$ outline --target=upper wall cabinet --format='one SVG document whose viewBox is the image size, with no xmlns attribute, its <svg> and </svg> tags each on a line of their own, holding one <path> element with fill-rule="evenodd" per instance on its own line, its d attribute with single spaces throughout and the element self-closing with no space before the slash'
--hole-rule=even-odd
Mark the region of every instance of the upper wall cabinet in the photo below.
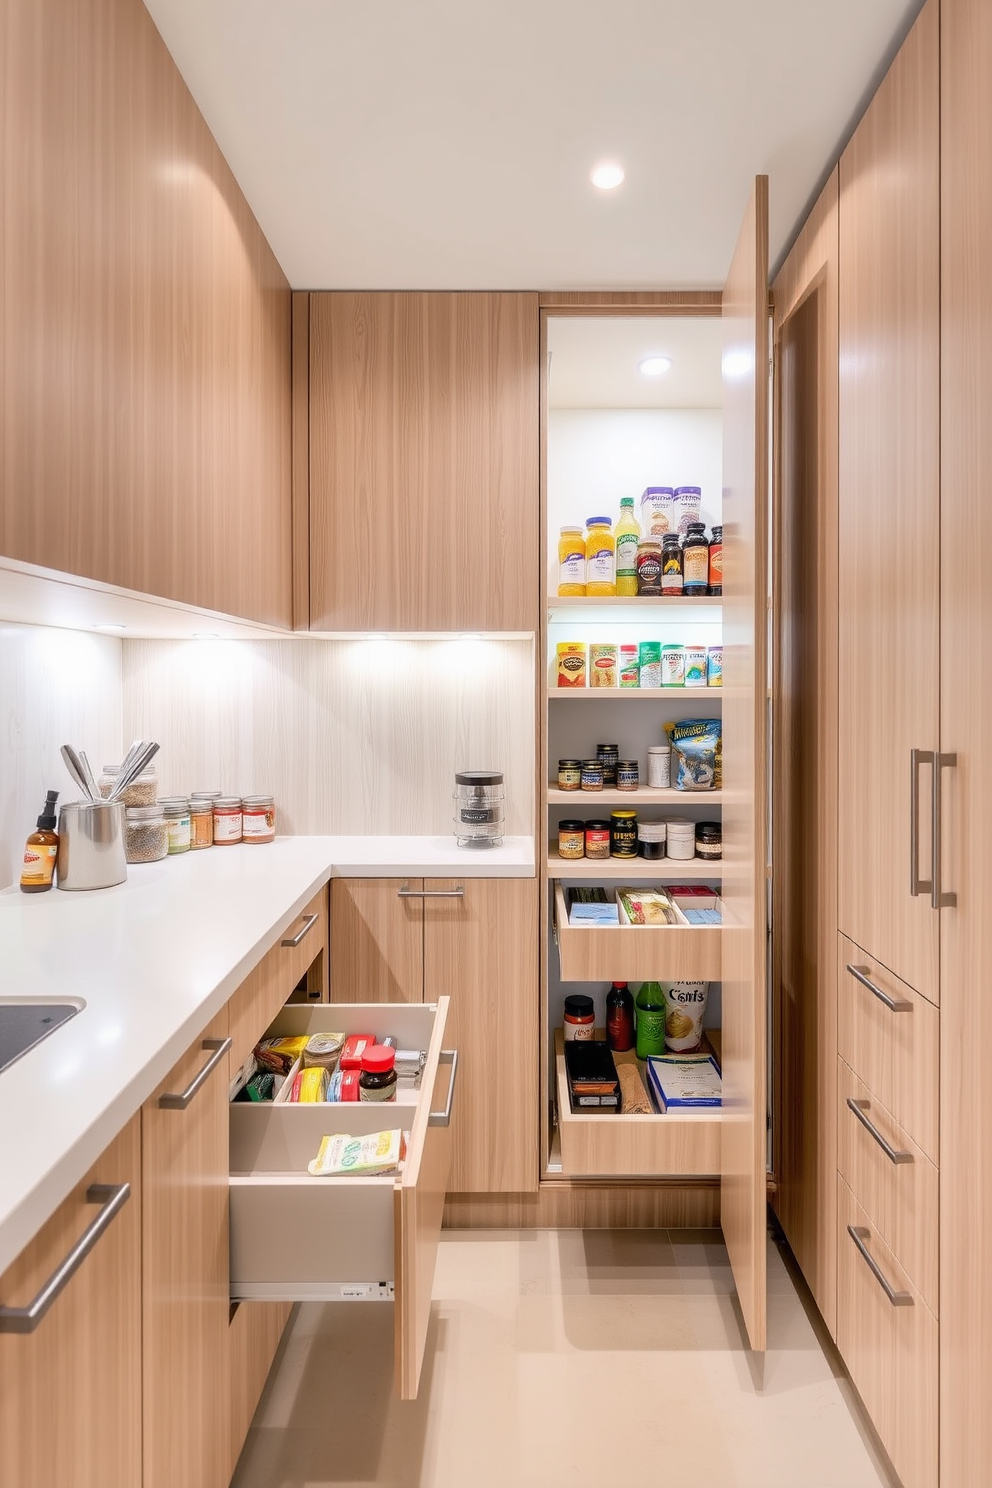
<svg viewBox="0 0 992 1488">
<path fill-rule="evenodd" d="M 362 293 L 328 292 L 309 295 L 309 403 L 310 625 L 314 630 L 535 631 L 539 598 L 539 309 L 535 293 Z"/>
<path fill-rule="evenodd" d="M 3 7 L 3 242 L 2 489 L 0 493 L 0 555 L 265 622 L 291 624 L 291 296 L 289 286 L 141 0 L 34 0 Z"/>
</svg>

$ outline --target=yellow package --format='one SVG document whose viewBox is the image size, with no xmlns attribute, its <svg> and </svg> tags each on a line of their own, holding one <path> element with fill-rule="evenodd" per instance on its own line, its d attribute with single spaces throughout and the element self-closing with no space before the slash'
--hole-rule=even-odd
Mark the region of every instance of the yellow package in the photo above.
<svg viewBox="0 0 992 1488">
<path fill-rule="evenodd" d="M 593 688 L 616 688 L 618 684 L 618 646 L 609 644 L 592 644 L 589 650 L 589 685 Z"/>
<path fill-rule="evenodd" d="M 330 1075 L 326 1067 L 313 1067 L 298 1070 L 294 1077 L 289 1097 L 290 1103 L 313 1103 L 326 1101 Z"/>
<path fill-rule="evenodd" d="M 287 1037 L 263 1039 L 256 1047 L 255 1052 L 256 1061 L 262 1068 L 284 1075 L 288 1074 L 294 1063 L 301 1059 L 307 1044 L 307 1035 L 295 1037 Z"/>
<path fill-rule="evenodd" d="M 556 650 L 557 656 L 557 684 L 559 688 L 586 688 L 586 645 L 578 643 L 558 643 Z"/>
<path fill-rule="evenodd" d="M 314 1176 L 369 1176 L 396 1172 L 406 1153 L 406 1133 L 394 1128 L 355 1138 L 348 1134 L 336 1134 L 323 1137 L 316 1158 L 308 1164 L 308 1172 Z"/>
</svg>

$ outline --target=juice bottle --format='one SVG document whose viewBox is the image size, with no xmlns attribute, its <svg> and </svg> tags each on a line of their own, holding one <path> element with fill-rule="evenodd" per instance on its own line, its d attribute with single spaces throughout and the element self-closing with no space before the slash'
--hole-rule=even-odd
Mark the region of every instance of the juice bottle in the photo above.
<svg viewBox="0 0 992 1488">
<path fill-rule="evenodd" d="M 581 527 L 577 526 L 563 526 L 560 530 L 560 537 L 558 547 L 559 567 L 558 596 L 584 597 L 586 593 L 586 549 Z"/>
<path fill-rule="evenodd" d="M 586 521 L 586 596 L 613 597 L 616 593 L 615 570 L 616 542 L 609 517 L 593 517 Z"/>
<path fill-rule="evenodd" d="M 616 555 L 616 595 L 621 596 L 636 596 L 638 591 L 637 570 L 637 552 L 641 534 L 640 526 L 634 515 L 634 501 L 632 497 L 624 497 L 620 503 L 620 518 L 615 531 Z"/>
<path fill-rule="evenodd" d="M 665 1036 L 666 1006 L 664 994 L 658 981 L 650 981 L 642 984 L 635 1001 L 636 1015 L 636 1051 L 638 1059 L 644 1059 L 651 1055 L 662 1055 L 665 1051 Z"/>
</svg>

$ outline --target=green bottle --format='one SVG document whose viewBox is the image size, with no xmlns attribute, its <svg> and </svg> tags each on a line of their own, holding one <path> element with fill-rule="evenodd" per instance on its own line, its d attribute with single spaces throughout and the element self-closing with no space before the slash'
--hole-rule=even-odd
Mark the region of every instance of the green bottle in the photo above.
<svg viewBox="0 0 992 1488">
<path fill-rule="evenodd" d="M 639 1059 L 645 1059 L 650 1055 L 662 1055 L 665 1051 L 665 1025 L 666 1011 L 665 1000 L 661 985 L 656 980 L 642 983 L 635 1001 L 636 1017 L 636 1054 Z"/>
</svg>

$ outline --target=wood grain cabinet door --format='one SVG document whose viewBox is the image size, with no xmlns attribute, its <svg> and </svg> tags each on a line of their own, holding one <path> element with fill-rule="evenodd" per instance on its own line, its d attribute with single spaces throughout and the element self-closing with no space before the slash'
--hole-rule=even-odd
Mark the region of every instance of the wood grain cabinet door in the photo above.
<svg viewBox="0 0 992 1488">
<path fill-rule="evenodd" d="M 539 599 L 539 313 L 536 293 L 371 293 L 329 292 L 310 295 L 310 625 L 315 630 L 536 630 Z"/>
<path fill-rule="evenodd" d="M 451 997 L 445 1043 L 458 1051 L 453 1150 L 448 1187 L 450 1192 L 522 1192 L 536 1190 L 538 1179 L 538 891 L 535 879 L 425 879 L 424 992 L 426 1002 Z"/>
<path fill-rule="evenodd" d="M 938 750 L 940 638 L 940 197 L 939 40 L 936 0 L 921 13 L 840 160 L 839 237 L 839 862 L 839 929 L 932 1002 L 938 1002 L 938 919 L 927 892 L 912 894 L 911 873 L 930 879 L 930 765 L 921 762 L 915 779 L 910 752 Z"/>
<path fill-rule="evenodd" d="M 109 1213 L 108 1205 L 121 1184 L 130 1184 L 130 1193 L 32 1333 L 6 1331 L 13 1319 L 0 1321 L 0 1480 L 11 1488 L 137 1488 L 141 1483 L 141 1248 L 140 1121 L 137 1115 L 123 1130 L 0 1280 L 0 1308 L 23 1308 L 29 1305 L 89 1230 Z"/>
<path fill-rule="evenodd" d="M 330 1001 L 341 1003 L 367 1002 L 376 1003 L 417 1002 L 423 1001 L 423 879 L 338 878 L 331 881 L 331 952 Z"/>
<path fill-rule="evenodd" d="M 228 1014 L 226 1008 L 184 1055 L 142 1109 L 142 1150 L 144 1183 L 142 1263 L 143 1375 L 143 1488 L 173 1488 L 180 1483 L 225 1488 L 232 1467 L 229 1420 L 228 1321 L 229 1311 Z"/>
</svg>

